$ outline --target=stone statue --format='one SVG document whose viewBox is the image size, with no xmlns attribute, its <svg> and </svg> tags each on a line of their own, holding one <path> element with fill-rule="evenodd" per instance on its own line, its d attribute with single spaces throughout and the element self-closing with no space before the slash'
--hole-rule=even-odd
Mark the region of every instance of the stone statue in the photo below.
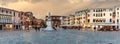
<svg viewBox="0 0 120 44">
<path fill-rule="evenodd" d="M 52 13 L 48 12 L 48 17 L 47 18 L 48 20 L 46 22 L 47 26 L 45 30 L 54 30 L 51 23 L 51 14 Z"/>
</svg>

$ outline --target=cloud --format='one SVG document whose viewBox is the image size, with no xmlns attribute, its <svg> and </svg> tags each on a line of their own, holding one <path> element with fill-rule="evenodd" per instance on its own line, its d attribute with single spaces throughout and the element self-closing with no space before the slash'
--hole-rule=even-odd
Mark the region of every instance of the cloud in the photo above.
<svg viewBox="0 0 120 44">
<path fill-rule="evenodd" d="M 3 6 L 8 4 L 11 3 L 18 2 L 18 0 L 0 0 L 0 4 Z"/>
<path fill-rule="evenodd" d="M 38 18 L 42 18 L 42 19 L 46 16 L 48 11 L 51 11 L 53 15 L 65 15 L 75 11 L 78 10 L 86 8 L 108 8 L 116 6 L 120 6 L 120 2 L 119 4 L 120 0 L 0 0 L 0 4 L 2 4 L 0 6 L 5 6 L 5 7 L 17 10 L 24 11 L 31 11 L 35 14 L 33 15 L 36 16 Z"/>
<path fill-rule="evenodd" d="M 93 3 L 92 4 L 90 7 L 95 8 L 109 8 L 117 6 L 120 6 L 120 2 L 119 4 L 120 1 L 118 0 L 100 0 L 102 1 L 98 0 Z"/>
</svg>

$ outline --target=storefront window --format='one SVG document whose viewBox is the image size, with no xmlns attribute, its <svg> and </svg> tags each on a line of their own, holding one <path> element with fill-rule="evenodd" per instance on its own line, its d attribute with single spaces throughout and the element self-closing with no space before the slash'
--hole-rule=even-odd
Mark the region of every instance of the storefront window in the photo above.
<svg viewBox="0 0 120 44">
<path fill-rule="evenodd" d="M 104 19 L 93 19 L 93 22 L 101 23 L 107 21 Z"/>
</svg>

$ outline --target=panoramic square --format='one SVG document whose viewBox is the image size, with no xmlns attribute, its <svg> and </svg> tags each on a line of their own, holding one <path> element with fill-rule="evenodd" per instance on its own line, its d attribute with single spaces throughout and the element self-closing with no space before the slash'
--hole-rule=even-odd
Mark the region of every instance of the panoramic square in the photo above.
<svg viewBox="0 0 120 44">
<path fill-rule="evenodd" d="M 120 44 L 120 37 L 119 39 L 120 33 L 120 0 L 0 0 L 0 44 Z"/>
</svg>

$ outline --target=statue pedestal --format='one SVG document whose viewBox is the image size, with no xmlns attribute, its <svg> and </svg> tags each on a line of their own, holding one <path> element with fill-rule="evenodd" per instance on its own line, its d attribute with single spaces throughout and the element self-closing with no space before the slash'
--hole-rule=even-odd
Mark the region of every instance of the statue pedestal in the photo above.
<svg viewBox="0 0 120 44">
<path fill-rule="evenodd" d="M 56 30 L 54 29 L 53 29 L 51 21 L 51 14 L 52 13 L 48 12 L 48 18 L 46 19 L 48 19 L 46 23 L 47 25 L 47 27 L 43 30 L 47 31 Z"/>
<path fill-rule="evenodd" d="M 48 30 L 49 31 L 50 30 L 54 30 L 51 24 L 51 20 L 48 20 L 47 23 L 47 28 L 45 28 L 46 32 Z"/>
</svg>

